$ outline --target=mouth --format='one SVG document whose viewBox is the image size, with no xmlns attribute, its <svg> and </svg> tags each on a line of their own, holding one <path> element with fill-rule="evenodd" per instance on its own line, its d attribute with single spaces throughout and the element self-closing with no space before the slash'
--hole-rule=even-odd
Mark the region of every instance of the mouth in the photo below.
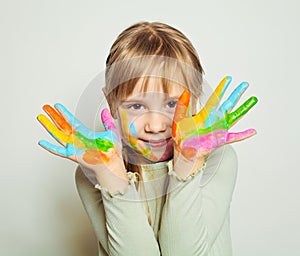
<svg viewBox="0 0 300 256">
<path fill-rule="evenodd" d="M 172 138 L 166 138 L 168 139 L 154 140 L 148 140 L 140 139 L 144 142 L 149 145 L 150 145 L 151 148 L 158 148 L 166 146 L 171 139 Z"/>
</svg>

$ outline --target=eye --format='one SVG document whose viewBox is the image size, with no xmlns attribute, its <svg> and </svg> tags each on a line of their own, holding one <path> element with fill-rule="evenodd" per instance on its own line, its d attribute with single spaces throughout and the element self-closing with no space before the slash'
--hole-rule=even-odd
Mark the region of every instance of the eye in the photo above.
<svg viewBox="0 0 300 256">
<path fill-rule="evenodd" d="M 175 108 L 177 103 L 177 100 L 171 100 L 173 101 L 169 101 L 167 104 L 167 107 L 170 108 Z"/>
<path fill-rule="evenodd" d="M 128 106 L 128 109 L 135 110 L 140 110 L 144 108 L 145 107 L 141 104 L 132 104 Z"/>
</svg>

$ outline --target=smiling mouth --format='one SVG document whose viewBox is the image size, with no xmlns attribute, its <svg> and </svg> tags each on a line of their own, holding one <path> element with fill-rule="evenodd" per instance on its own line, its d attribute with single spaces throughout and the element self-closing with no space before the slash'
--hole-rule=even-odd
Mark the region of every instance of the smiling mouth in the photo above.
<svg viewBox="0 0 300 256">
<path fill-rule="evenodd" d="M 168 139 L 154 140 L 146 140 L 140 139 L 147 144 L 149 144 L 151 148 L 157 148 L 162 147 L 167 145 L 171 138 L 166 138 Z"/>
</svg>

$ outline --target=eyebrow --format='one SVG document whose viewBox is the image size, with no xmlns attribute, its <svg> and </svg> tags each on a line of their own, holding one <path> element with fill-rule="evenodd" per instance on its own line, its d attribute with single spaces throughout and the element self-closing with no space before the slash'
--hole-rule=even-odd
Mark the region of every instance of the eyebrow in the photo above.
<svg viewBox="0 0 300 256">
<path fill-rule="evenodd" d="M 139 103 L 143 104 L 145 101 L 144 102 L 144 97 L 132 97 L 134 98 L 126 99 L 122 100 L 121 103 L 121 104 L 126 103 Z M 180 96 L 179 94 L 178 96 L 166 97 L 163 99 L 163 101 L 178 100 Z"/>
<path fill-rule="evenodd" d="M 157 95 L 163 94 L 164 96 L 164 98 L 179 98 L 181 94 L 182 93 L 178 93 L 178 95 L 175 94 L 174 96 L 167 93 L 155 92 L 149 91 L 151 92 L 148 92 L 140 93 L 134 96 L 131 95 L 126 98 L 133 98 L 133 99 L 137 98 L 138 99 L 142 99 L 146 97 L 148 93 L 155 94 L 159 94 Z"/>
<path fill-rule="evenodd" d="M 141 103 L 145 102 L 140 99 L 131 99 L 129 100 L 125 100 L 121 101 L 121 104 L 126 103 Z"/>
</svg>

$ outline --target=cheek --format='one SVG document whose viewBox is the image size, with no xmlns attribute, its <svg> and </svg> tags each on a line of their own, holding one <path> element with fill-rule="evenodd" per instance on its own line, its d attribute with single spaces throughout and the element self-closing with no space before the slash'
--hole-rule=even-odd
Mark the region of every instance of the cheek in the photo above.
<svg viewBox="0 0 300 256">
<path fill-rule="evenodd" d="M 134 116 L 130 115 L 124 111 L 125 112 L 118 112 L 118 119 L 117 119 L 121 137 L 126 138 L 130 135 L 135 137 L 139 132 L 142 129 L 141 122 L 138 122 L 137 118 Z"/>
<path fill-rule="evenodd" d="M 167 126 L 167 127 L 171 128 L 173 124 L 174 115 L 175 113 L 173 112 L 171 113 L 166 113 L 165 116 L 164 120 Z"/>
<path fill-rule="evenodd" d="M 143 132 L 145 123 L 145 116 L 141 115 L 142 116 L 137 116 L 130 118 L 129 127 L 131 134 L 132 135 L 136 137 L 137 136 Z"/>
</svg>

